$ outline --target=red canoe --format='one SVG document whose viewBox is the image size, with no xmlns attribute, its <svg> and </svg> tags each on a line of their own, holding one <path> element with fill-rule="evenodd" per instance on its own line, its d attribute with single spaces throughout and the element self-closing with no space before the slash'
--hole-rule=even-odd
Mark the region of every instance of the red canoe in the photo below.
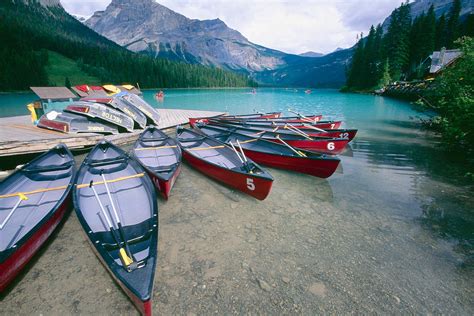
<svg viewBox="0 0 474 316">
<path fill-rule="evenodd" d="M 181 151 L 179 146 L 176 141 L 154 126 L 150 126 L 140 135 L 133 148 L 133 155 L 147 171 L 156 187 L 162 194 L 167 200 L 171 190 L 181 170 Z"/>
<path fill-rule="evenodd" d="M 256 128 L 268 126 L 276 128 L 277 127 L 283 127 L 289 124 L 297 128 L 302 128 L 306 125 L 310 125 L 316 127 L 320 129 L 339 129 L 342 124 L 342 121 L 320 121 L 316 123 L 291 122 L 286 122 L 282 121 L 277 122 L 269 121 L 252 121 L 248 120 L 244 121 L 234 120 L 223 120 L 219 118 L 213 118 L 208 120 L 208 122 L 229 123 L 229 124 L 240 125 L 246 127 Z"/>
<path fill-rule="evenodd" d="M 298 128 L 298 129 L 309 136 L 315 137 L 334 138 L 348 138 L 351 142 L 355 137 L 358 130 L 356 129 L 316 129 L 306 124 L 304 128 Z M 225 124 L 221 124 L 210 122 L 209 125 L 222 126 L 227 126 L 238 129 L 248 130 L 256 132 L 265 131 L 275 131 L 280 133 L 284 133 L 293 135 L 298 134 L 289 128 L 284 126 L 275 128 L 268 126 L 261 126 L 257 128 L 246 128 L 239 125 Z"/>
<path fill-rule="evenodd" d="M 244 118 L 229 118 L 225 116 L 221 117 L 216 117 L 216 119 L 229 120 L 249 121 L 252 122 L 276 122 L 274 123 L 281 122 L 293 123 L 302 122 L 309 123 L 309 124 L 318 122 L 322 119 L 323 115 L 312 115 L 310 116 L 293 116 L 289 117 L 267 118 L 261 118 L 263 117 L 257 118 L 248 119 Z"/>
<path fill-rule="evenodd" d="M 198 128 L 201 132 L 228 144 L 241 145 L 246 155 L 256 162 L 265 165 L 276 168 L 293 171 L 318 177 L 326 178 L 332 175 L 338 167 L 340 160 L 336 157 L 299 149 L 297 150 L 291 148 L 284 145 L 258 138 L 251 137 L 246 135 L 232 132 L 223 132 L 218 128 L 211 126 L 205 126 Z"/>
<path fill-rule="evenodd" d="M 236 132 L 253 137 L 259 137 L 263 139 L 279 143 L 282 143 L 277 137 L 281 138 L 285 142 L 294 147 L 329 154 L 340 154 L 345 148 L 349 142 L 349 138 L 336 138 L 304 136 L 284 131 L 260 131 L 257 129 L 250 129 L 233 126 L 219 125 L 215 125 L 212 123 L 209 125 L 218 127 L 224 132 L 233 131 L 231 132 Z"/>
<path fill-rule="evenodd" d="M 182 150 L 184 159 L 192 166 L 204 174 L 214 179 L 260 200 L 264 200 L 268 195 L 271 189 L 273 182 L 272 176 L 258 165 L 251 160 L 245 161 L 244 157 L 238 155 L 235 151 L 225 144 L 214 139 L 192 130 L 179 128 L 177 132 L 177 138 Z"/>
<path fill-rule="evenodd" d="M 3 180 L 0 185 L 0 294 L 18 274 L 54 231 L 70 206 L 70 193 L 75 175 L 74 158 L 65 145 L 60 144 L 44 154 L 36 158 Z"/>
<path fill-rule="evenodd" d="M 282 112 L 270 112 L 268 113 L 257 113 L 253 114 L 233 115 L 220 115 L 212 117 L 190 118 L 189 117 L 189 122 L 192 127 L 193 127 L 198 123 L 202 123 L 206 124 L 210 118 L 218 118 L 227 120 L 231 120 L 236 119 L 236 120 L 257 119 L 275 119 L 280 117 L 281 113 Z"/>
</svg>

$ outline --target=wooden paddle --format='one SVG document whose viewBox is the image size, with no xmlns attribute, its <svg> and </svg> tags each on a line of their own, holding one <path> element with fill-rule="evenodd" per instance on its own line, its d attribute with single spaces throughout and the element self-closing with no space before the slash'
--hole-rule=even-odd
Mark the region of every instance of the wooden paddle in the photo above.
<svg viewBox="0 0 474 316">
<path fill-rule="evenodd" d="M 111 220 L 107 214 L 101 201 L 93 185 L 93 181 L 91 179 L 89 186 L 92 190 L 101 210 L 104 217 L 109 227 L 109 229 L 115 241 L 119 247 L 119 254 L 122 262 L 126 267 L 130 266 L 133 262 L 133 261 L 127 254 L 125 250 L 121 247 L 121 243 L 118 237 Z"/>
<path fill-rule="evenodd" d="M 19 198 L 17 202 L 14 206 L 13 208 L 4 220 L 0 225 L 0 231 L 4 227 L 11 217 L 16 210 L 18 208 L 22 201 L 27 200 L 28 200 L 28 197 L 21 193 L 18 194 Z"/>
<path fill-rule="evenodd" d="M 106 189 L 107 194 L 109 198 L 116 221 L 118 228 L 119 233 L 124 243 L 126 252 L 128 255 L 127 257 L 123 250 L 124 249 L 121 249 L 120 254 L 124 261 L 124 264 L 128 267 L 132 264 L 134 263 L 134 259 L 125 236 L 118 212 L 113 201 L 107 182 L 105 177 L 103 171 L 101 171 L 100 174 L 103 180 L 104 185 Z"/>
<path fill-rule="evenodd" d="M 11 193 L 3 195 L 0 195 L 0 198 L 6 198 L 18 196 L 23 195 L 29 195 L 46 192 L 66 189 L 69 185 L 65 185 L 63 186 L 59 186 L 57 187 L 40 189 L 24 192 L 19 192 Z M 109 183 L 112 183 L 120 181 L 128 180 L 129 179 L 142 177 L 146 174 L 142 173 L 141 173 L 133 175 L 122 177 L 106 181 Z M 76 184 L 76 188 L 79 189 L 89 187 L 89 184 Z M 101 184 L 104 182 L 100 181 L 96 183 L 96 185 Z"/>
<path fill-rule="evenodd" d="M 292 150 L 294 152 L 300 156 L 301 157 L 308 157 L 302 152 L 297 150 L 287 143 L 280 138 L 278 134 L 276 137 L 281 143 L 282 143 Z"/>
</svg>

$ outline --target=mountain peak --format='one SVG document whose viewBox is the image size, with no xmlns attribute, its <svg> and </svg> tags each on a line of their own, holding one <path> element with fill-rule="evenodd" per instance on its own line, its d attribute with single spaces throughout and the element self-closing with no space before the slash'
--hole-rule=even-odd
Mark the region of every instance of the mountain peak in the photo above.
<svg viewBox="0 0 474 316">
<path fill-rule="evenodd" d="M 190 19 L 152 0 L 113 0 L 104 11 L 95 12 L 93 16 L 85 22 L 87 26 L 116 43 L 134 52 L 142 52 L 156 57 L 158 56 L 181 61 L 241 70 L 257 71 L 274 68 L 284 63 L 283 57 L 284 53 L 261 47 L 250 42 L 239 32 L 230 28 L 219 18 L 207 20 Z"/>
</svg>

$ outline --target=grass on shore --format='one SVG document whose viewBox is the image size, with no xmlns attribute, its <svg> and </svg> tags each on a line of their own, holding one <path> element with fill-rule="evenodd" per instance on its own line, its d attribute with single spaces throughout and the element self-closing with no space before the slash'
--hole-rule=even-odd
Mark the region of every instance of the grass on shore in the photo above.
<svg viewBox="0 0 474 316">
<path fill-rule="evenodd" d="M 79 65 L 75 61 L 53 51 L 48 51 L 48 65 L 46 68 L 49 84 L 53 86 L 65 86 L 66 77 L 68 77 L 72 85 L 86 84 L 99 85 L 101 84 L 100 79 L 96 77 L 90 75 L 80 69 Z"/>
</svg>

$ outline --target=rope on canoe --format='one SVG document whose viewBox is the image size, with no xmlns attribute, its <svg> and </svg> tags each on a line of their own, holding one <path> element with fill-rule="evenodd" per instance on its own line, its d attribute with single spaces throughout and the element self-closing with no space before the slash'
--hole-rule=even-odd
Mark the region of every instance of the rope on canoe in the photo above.
<svg viewBox="0 0 474 316">
<path fill-rule="evenodd" d="M 171 145 L 167 146 L 152 147 L 148 147 L 138 148 L 134 150 L 136 151 L 153 150 L 158 149 L 162 149 L 175 148 L 178 146 L 174 145 Z"/>
<path fill-rule="evenodd" d="M 63 185 L 65 186 L 60 186 L 56 187 L 40 189 L 24 192 L 19 192 L 2 195 L 0 195 L 0 198 L 5 198 L 25 195 L 30 195 L 39 193 L 66 189 L 69 185 Z M 107 180 L 107 183 L 112 183 L 127 180 L 129 179 L 142 177 L 146 174 L 142 173 L 139 173 L 134 175 L 122 177 L 110 180 Z M 85 184 L 76 185 L 76 187 L 79 189 L 87 187 L 89 187 L 89 183 Z M 94 185 L 104 184 L 103 180 L 102 181 L 94 182 Z"/>
</svg>

